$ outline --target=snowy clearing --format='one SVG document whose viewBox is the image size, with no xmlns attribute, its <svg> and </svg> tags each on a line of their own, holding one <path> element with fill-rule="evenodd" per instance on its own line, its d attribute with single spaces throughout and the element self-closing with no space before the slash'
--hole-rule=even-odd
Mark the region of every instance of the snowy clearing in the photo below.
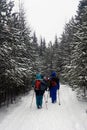
<svg viewBox="0 0 87 130">
<path fill-rule="evenodd" d="M 10 105 L 7 109 L 6 107 L 0 109 L 0 130 L 87 130 L 87 115 L 86 111 L 87 107 L 87 103 L 85 102 L 79 102 L 76 97 L 75 92 L 71 90 L 72 89 L 64 85 L 61 85 L 60 94 L 61 105 L 59 107 L 58 102 L 52 105 L 50 98 L 48 98 L 48 104 L 47 102 L 48 109 L 46 109 L 46 106 L 44 98 L 43 101 L 43 108 L 38 110 L 36 107 L 35 100 L 35 95 L 34 98 L 33 103 L 31 109 L 30 106 L 32 99 L 33 91 L 29 92 L 31 93 L 21 98 L 18 103 Z M 46 91 L 45 96 L 46 98 L 47 93 Z"/>
</svg>

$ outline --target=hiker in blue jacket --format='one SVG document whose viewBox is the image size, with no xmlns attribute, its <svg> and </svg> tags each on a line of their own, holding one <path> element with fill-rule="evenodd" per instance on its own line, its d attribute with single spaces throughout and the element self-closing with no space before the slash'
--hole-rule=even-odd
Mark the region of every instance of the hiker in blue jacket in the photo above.
<svg viewBox="0 0 87 130">
<path fill-rule="evenodd" d="M 57 89 L 58 91 L 60 87 L 59 82 L 59 78 L 57 76 L 55 71 L 54 70 L 51 74 L 50 83 L 49 92 L 50 90 L 50 95 L 52 102 L 52 103 L 56 103 L 57 99 Z"/>
</svg>

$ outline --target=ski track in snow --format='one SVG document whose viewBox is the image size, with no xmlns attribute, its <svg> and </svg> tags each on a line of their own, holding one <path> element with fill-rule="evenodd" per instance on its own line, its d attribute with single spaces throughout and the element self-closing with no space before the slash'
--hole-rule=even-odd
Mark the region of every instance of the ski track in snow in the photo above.
<svg viewBox="0 0 87 130">
<path fill-rule="evenodd" d="M 30 106 L 32 99 L 33 91 L 29 92 L 31 93 L 21 98 L 18 103 L 14 104 L 12 104 L 7 108 L 1 108 L 0 111 L 0 130 L 87 130 L 87 115 L 85 111 L 85 110 L 87 107 L 87 103 L 79 102 L 76 97 L 75 92 L 72 91 L 71 88 L 70 88 L 65 85 L 61 85 L 60 92 L 60 98 L 61 104 L 59 107 L 58 102 L 54 104 L 51 103 L 51 99 L 49 97 L 47 105 L 48 109 L 46 107 L 45 100 L 43 97 L 43 108 L 38 110 L 36 107 L 35 100 L 35 95 L 34 97 L 31 109 Z M 48 92 L 46 92 L 45 95 L 46 98 L 48 93 Z"/>
</svg>

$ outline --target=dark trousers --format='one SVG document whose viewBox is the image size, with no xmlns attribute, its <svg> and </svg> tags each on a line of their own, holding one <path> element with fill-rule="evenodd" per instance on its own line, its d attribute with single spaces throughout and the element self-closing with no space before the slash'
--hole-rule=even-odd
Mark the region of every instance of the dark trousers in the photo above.
<svg viewBox="0 0 87 130">
<path fill-rule="evenodd" d="M 38 96 L 37 94 L 36 98 L 36 102 L 37 108 L 42 107 L 43 97 L 44 96 L 40 95 Z"/>
<path fill-rule="evenodd" d="M 43 99 L 43 97 L 44 91 L 38 90 L 35 91 L 36 95 L 36 102 L 37 108 L 42 107 Z"/>
<path fill-rule="evenodd" d="M 50 96 L 53 104 L 54 103 L 57 101 L 57 87 L 55 86 L 56 87 L 52 87 L 50 90 Z"/>
</svg>

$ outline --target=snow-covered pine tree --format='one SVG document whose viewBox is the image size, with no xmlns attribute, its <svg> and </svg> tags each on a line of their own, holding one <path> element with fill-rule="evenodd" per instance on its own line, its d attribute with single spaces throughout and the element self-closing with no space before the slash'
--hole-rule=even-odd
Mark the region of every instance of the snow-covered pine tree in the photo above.
<svg viewBox="0 0 87 130">
<path fill-rule="evenodd" d="M 70 22 L 65 25 L 65 29 L 61 38 L 60 46 L 61 54 L 62 68 L 62 73 L 61 77 L 63 74 L 63 81 L 65 78 L 65 81 L 69 83 L 70 85 L 72 81 L 72 74 L 73 72 L 71 71 L 75 71 L 73 69 L 72 63 L 71 65 L 72 59 L 72 52 L 74 44 L 73 40 L 73 36 L 75 31 L 74 26 L 75 22 L 74 24 L 74 18 L 73 18 L 69 21 Z"/>
<path fill-rule="evenodd" d="M 11 1 L 7 3 L 7 1 L 5 0 L 1 0 L 0 3 L 0 25 L 1 29 L 0 34 L 0 71 L 0 105 L 3 99 L 3 101 L 6 101 L 7 99 L 7 106 L 9 102 L 9 101 L 13 102 L 13 97 L 15 100 L 15 96 L 19 94 L 20 92 L 24 92 L 27 90 L 30 80 L 30 78 L 32 74 L 32 69 L 31 71 L 32 65 L 32 60 L 33 54 L 32 56 L 31 41 L 30 28 L 27 28 L 25 23 L 24 12 L 25 11 L 18 13 L 13 12 L 12 14 L 12 9 L 14 5 Z M 20 16 L 17 14 L 21 14 Z"/>
<path fill-rule="evenodd" d="M 44 74 L 46 71 L 45 72 L 46 68 L 45 56 L 46 52 L 45 54 L 46 48 L 46 43 L 45 38 L 44 40 L 41 36 L 40 40 L 39 51 L 39 61 L 40 59 L 39 63 L 39 67 L 42 74 Z"/>
<path fill-rule="evenodd" d="M 47 57 L 47 54 L 46 41 L 44 37 L 42 40 L 42 46 L 39 47 L 43 48 L 40 50 L 42 50 L 42 54 L 41 59 L 42 63 L 41 67 L 42 65 L 42 72 L 45 76 L 46 75 L 48 74 L 47 70 L 48 62 L 46 61 Z"/>
<path fill-rule="evenodd" d="M 10 45 L 12 44 L 13 34 L 11 33 L 9 24 L 11 20 L 12 12 L 11 14 L 12 10 L 12 9 L 14 5 L 12 1 L 11 1 L 7 3 L 7 0 L 1 0 L 0 3 L 0 29 L 1 27 L 0 36 L 0 64 L 1 62 L 0 67 L 0 82 L 1 92 L 0 90 L 1 97 L 0 99 L 5 101 L 5 100 L 9 101 L 9 96 L 10 98 L 12 94 L 11 89 L 11 82 L 10 75 L 7 74 L 8 71 L 8 73 L 11 71 L 9 71 L 12 67 L 10 60 L 11 62 L 11 56 L 10 56 L 12 49 Z"/>
<path fill-rule="evenodd" d="M 46 52 L 46 59 L 45 57 L 47 64 L 47 71 L 49 75 L 53 69 L 53 57 L 54 55 L 52 42 L 50 41 L 48 44 L 48 46 Z"/>
<path fill-rule="evenodd" d="M 66 30 L 66 26 L 65 29 L 61 37 L 60 45 L 60 49 L 61 53 L 60 52 L 61 64 L 62 62 L 61 67 L 61 75 L 63 79 L 63 81 L 67 82 L 68 81 L 67 77 L 66 73 L 67 75 L 67 70 L 68 66 L 67 68 L 69 61 L 68 63 L 69 59 L 69 48 L 68 39 L 68 35 Z"/>
<path fill-rule="evenodd" d="M 32 78 L 35 78 L 36 72 L 37 74 L 39 70 L 39 66 L 41 65 L 39 65 L 41 61 L 40 59 L 39 52 L 39 46 L 38 39 L 35 32 L 34 31 L 32 38 L 32 49 L 33 49 L 32 53 L 33 57 L 32 64 L 33 68 L 32 69 L 32 74 L 33 72 Z"/>
<path fill-rule="evenodd" d="M 75 25 L 76 31 L 74 35 L 74 43 L 73 58 L 73 63 L 75 67 L 74 76 L 75 74 L 75 79 L 74 81 L 80 89 L 82 89 L 84 93 L 84 97 L 86 95 L 87 85 L 87 2 L 86 0 L 82 0 L 81 2 L 80 0 L 80 3 L 78 7 L 78 11 L 76 17 L 76 27 Z"/>
<path fill-rule="evenodd" d="M 23 87 L 25 92 L 28 88 L 29 90 L 29 83 L 31 82 L 30 80 L 32 76 L 32 67 L 33 69 L 32 65 L 33 59 L 32 61 L 33 57 L 32 52 L 33 50 L 31 46 L 33 45 L 31 45 L 32 39 L 30 27 L 27 26 L 25 18 L 25 14 L 24 9 L 22 4 L 20 2 L 19 15 L 19 20 L 18 18 L 19 22 L 18 24 L 19 34 L 19 39 L 16 50 L 17 50 L 17 54 L 15 58 L 16 64 L 16 70 L 19 75 L 19 76 L 22 81 L 22 86 L 25 86 Z"/>
<path fill-rule="evenodd" d="M 54 56 L 53 61 L 53 69 L 56 70 L 57 73 L 60 74 L 61 68 L 61 63 L 62 63 L 61 59 L 61 55 L 59 54 L 61 54 L 59 41 L 58 40 L 57 35 L 55 35 L 55 37 L 53 47 L 53 53 L 54 51 L 53 56 L 54 54 L 53 58 Z"/>
</svg>

